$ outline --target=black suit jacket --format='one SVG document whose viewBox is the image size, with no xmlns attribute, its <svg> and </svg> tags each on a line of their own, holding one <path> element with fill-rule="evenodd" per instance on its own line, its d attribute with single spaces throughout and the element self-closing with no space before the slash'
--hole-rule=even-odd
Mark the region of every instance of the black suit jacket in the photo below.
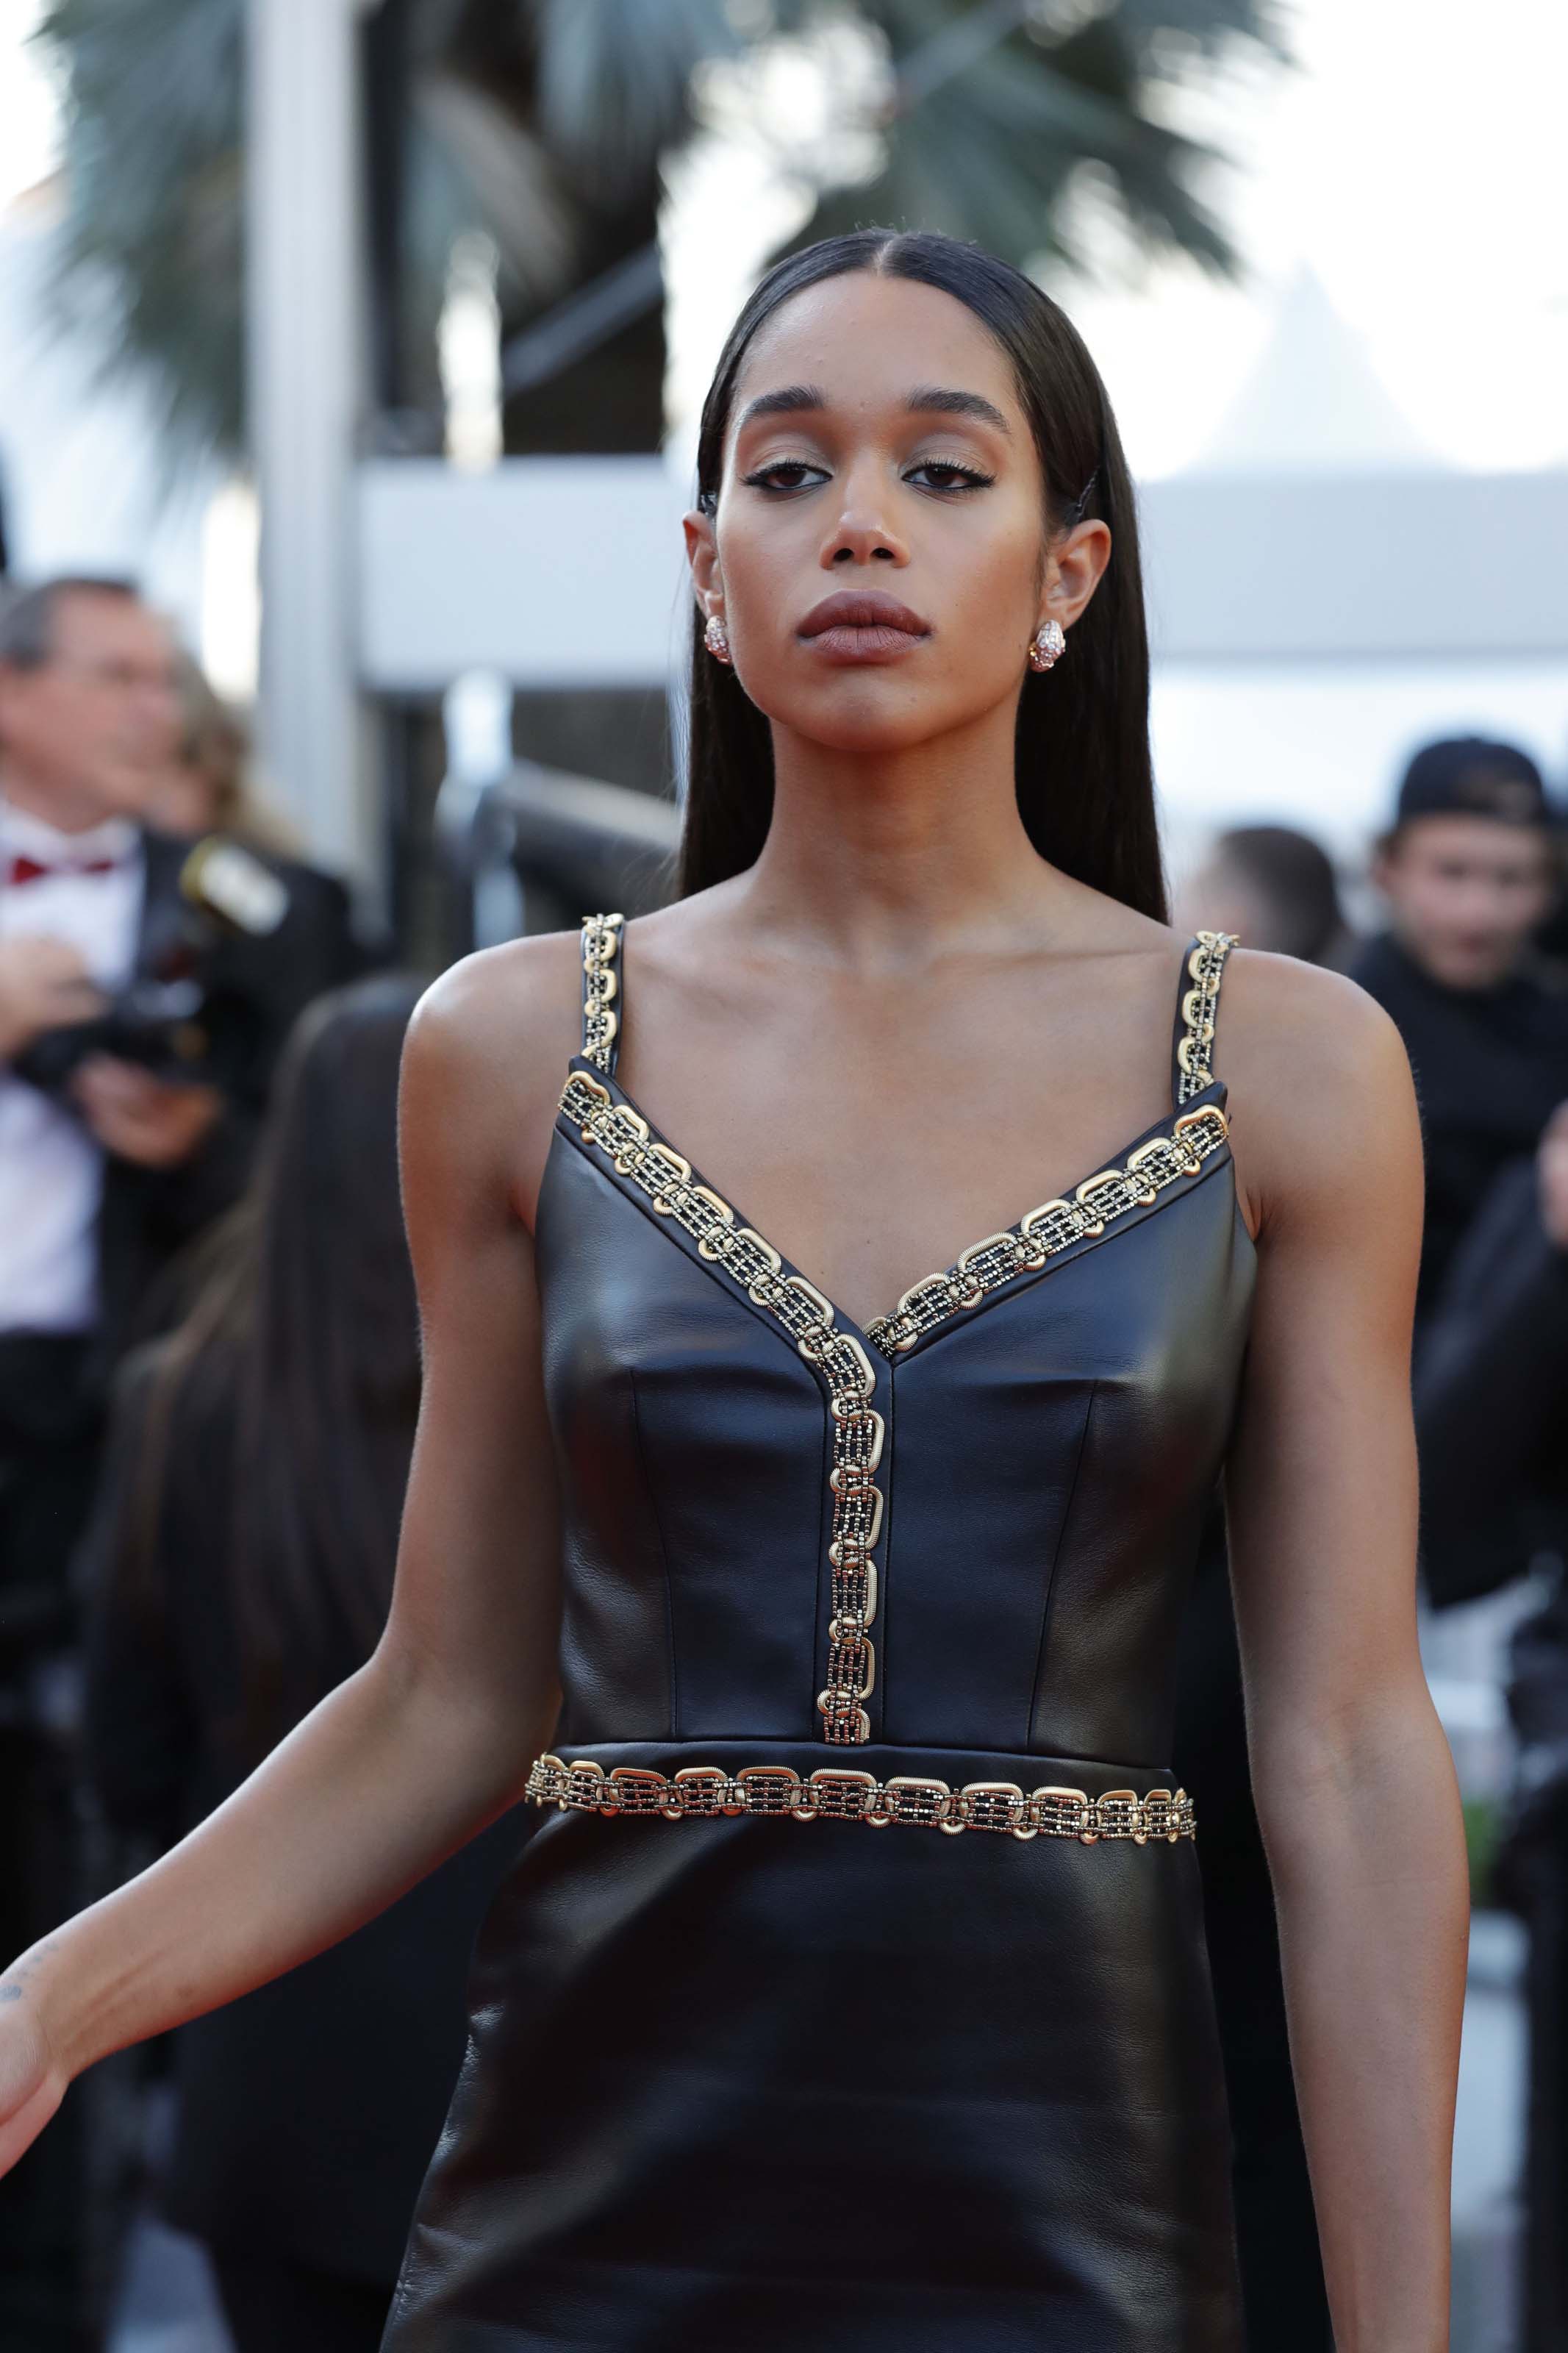
<svg viewBox="0 0 1568 2353">
<path fill-rule="evenodd" d="M 1541 1221 L 1535 1158 L 1525 1155 L 1499 1176 L 1453 1262 L 1446 1283 L 1418 1337 L 1415 1367 L 1415 1405 L 1421 1468 L 1423 1561 L 1430 1597 L 1438 1606 L 1475 1599 L 1521 1576 L 1542 1551 L 1568 1555 L 1568 1252 L 1554 1245 Z"/>
<path fill-rule="evenodd" d="M 1417 1303 L 1417 1324 L 1432 1311 L 1452 1261 L 1497 1176 L 1511 1159 L 1532 1151 L 1555 1106 L 1568 1097 L 1568 997 L 1524 972 L 1489 990 L 1460 991 L 1446 987 L 1427 976 L 1390 934 L 1365 943 L 1351 976 L 1383 1005 L 1398 1028 L 1410 1058 L 1419 1099 L 1426 1160 L 1426 1217 Z"/>
<path fill-rule="evenodd" d="M 348 896 L 339 881 L 303 864 L 268 858 L 263 861 L 280 877 L 289 894 L 289 909 L 279 929 L 266 937 L 225 936 L 206 957 L 215 1061 L 226 1103 L 218 1123 L 192 1160 L 170 1171 L 151 1170 L 110 1155 L 106 1163 L 99 1239 L 101 1302 L 100 1360 L 105 1370 L 132 1339 L 159 1322 L 160 1279 L 178 1252 L 237 1199 L 246 1184 L 277 1058 L 296 1018 L 318 995 L 361 975 L 373 960 L 352 931 Z M 184 920 L 178 880 L 191 844 L 151 830 L 143 835 L 146 880 L 135 964 L 139 976 L 156 970 Z"/>
</svg>

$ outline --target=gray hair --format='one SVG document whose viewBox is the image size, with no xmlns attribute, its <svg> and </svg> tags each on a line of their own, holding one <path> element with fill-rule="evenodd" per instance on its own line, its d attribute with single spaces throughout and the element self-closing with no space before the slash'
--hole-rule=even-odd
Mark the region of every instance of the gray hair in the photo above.
<svg viewBox="0 0 1568 2353">
<path fill-rule="evenodd" d="M 57 613 L 61 600 L 74 595 L 99 596 L 140 602 L 142 594 L 136 583 L 121 576 L 82 575 L 58 575 L 0 601 L 0 666 L 29 671 L 43 667 L 53 656 Z"/>
</svg>

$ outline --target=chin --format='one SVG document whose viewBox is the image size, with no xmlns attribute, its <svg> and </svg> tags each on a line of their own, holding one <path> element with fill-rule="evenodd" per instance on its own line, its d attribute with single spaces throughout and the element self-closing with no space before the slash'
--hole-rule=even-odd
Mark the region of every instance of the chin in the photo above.
<svg viewBox="0 0 1568 2353">
<path fill-rule="evenodd" d="M 1506 978 L 1516 959 L 1506 954 L 1500 955 L 1491 950 L 1468 951 L 1460 949 L 1436 960 L 1435 967 L 1438 979 L 1458 989 L 1489 987 Z"/>
<path fill-rule="evenodd" d="M 834 751 L 881 757 L 903 753 L 976 721 L 981 713 L 967 708 L 953 710 L 943 700 L 900 682 L 897 687 L 874 684 L 866 673 L 839 675 L 849 681 L 835 691 L 782 704 L 765 712 L 772 721 L 805 740 Z"/>
</svg>

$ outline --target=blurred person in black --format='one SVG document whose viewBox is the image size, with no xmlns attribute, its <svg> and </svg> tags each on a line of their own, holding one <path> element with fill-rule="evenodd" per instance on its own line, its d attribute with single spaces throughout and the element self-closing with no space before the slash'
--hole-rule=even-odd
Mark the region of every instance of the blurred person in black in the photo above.
<svg viewBox="0 0 1568 2353">
<path fill-rule="evenodd" d="M 385 1619 L 420 1385 L 416 1303 L 401 1217 L 395 1152 L 396 1069 L 416 987 L 389 976 L 333 994 L 307 1013 L 286 1057 L 252 1193 L 209 1246 L 205 1282 L 181 1327 L 128 1359 L 117 1385 L 109 1469 L 83 1558 L 93 1593 L 89 1629 L 88 1746 L 90 1769 L 104 1811 L 121 1831 L 165 1847 L 215 1809 L 291 1725 L 371 1653 Z M 371 1925 L 289 1976 L 181 2030 L 175 2039 L 179 2122 L 163 2201 L 172 2221 L 206 2241 L 238 2353 L 371 2353 L 380 2340 L 420 2180 L 436 2142 L 463 2052 L 468 1950 L 492 1887 L 523 1832 L 506 1817 Z"/>
<path fill-rule="evenodd" d="M 1414 1367 L 1422 1448 L 1423 1563 L 1430 1596 L 1439 1606 L 1478 1598 L 1521 1577 L 1537 1559 L 1568 1560 L 1568 1104 L 1567 1100 L 1549 1118 L 1536 1152 L 1514 1159 L 1500 1173 L 1449 1266 L 1423 1334 Z"/>
<path fill-rule="evenodd" d="M 1401 1032 L 1415 1071 L 1426 1145 L 1426 1200 L 1417 1327 L 1436 1296 L 1450 1261 L 1504 1165 L 1533 1151 L 1555 1106 L 1568 1097 L 1568 994 L 1549 986 L 1531 966 L 1532 940 L 1552 908 L 1558 887 L 1551 815 L 1539 770 L 1529 755 L 1513 745 L 1473 737 L 1433 742 L 1412 757 L 1399 789 L 1394 826 L 1377 846 L 1372 874 L 1389 909 L 1389 929 L 1364 945 L 1352 975 L 1385 1008 Z"/>
<path fill-rule="evenodd" d="M 152 1303 L 171 1262 L 242 1190 L 276 1054 L 299 1008 L 359 965 L 341 885 L 300 868 L 270 865 L 286 912 L 268 936 L 217 936 L 202 948 L 205 1056 L 184 1071 L 102 1050 L 112 1008 L 187 952 L 196 917 L 184 888 L 191 845 L 146 828 L 147 799 L 180 743 L 176 653 L 167 628 L 126 582 L 67 578 L 9 597 L 0 614 L 0 1932 L 13 1943 L 46 1932 L 81 1899 L 71 1789 L 68 1559 L 90 1504 L 108 1367 Z M 82 2291 L 82 2204 L 70 2132 L 0 2182 L 0 2344 L 22 2353 L 77 2344 Z"/>
<path fill-rule="evenodd" d="M 1380 845 L 1373 871 L 1390 909 L 1390 931 L 1368 945 L 1354 974 L 1401 1029 L 1415 1075 L 1426 1151 L 1426 1214 L 1413 1364 L 1421 1485 L 1421 1562 L 1427 1598 L 1439 1609 L 1478 1599 L 1568 1550 L 1568 1275 L 1563 1103 L 1568 1102 L 1568 995 L 1534 950 L 1559 892 L 1550 811 L 1536 764 L 1515 746 L 1472 738 L 1435 743 L 1415 754 L 1401 786 L 1394 830 Z M 1530 2353 L 1554 2353 L 1568 2341 L 1568 2277 L 1562 2249 L 1568 2160 L 1568 1609 L 1561 1594 L 1514 1630 L 1509 1697 L 1521 1743 L 1521 1793 L 1499 1880 L 1530 1924 L 1531 2096 L 1526 2163 L 1526 2343 Z"/>
<path fill-rule="evenodd" d="M 1216 1498 L 1205 1523 L 1182 1636 L 1173 1767 L 1181 1784 L 1205 1791 L 1205 1840 L 1199 1864 L 1231 2123 L 1233 2192 L 1249 2353 L 1331 2353 L 1331 2333 L 1315 2212 L 1293 2079 L 1272 1883 L 1251 1788 L 1241 1672 L 1222 1503 Z M 1319 843 L 1295 828 L 1260 823 L 1220 833 L 1178 900 L 1178 925 L 1200 907 L 1249 946 L 1321 963 L 1338 963 L 1348 938 L 1332 861 Z"/>
<path fill-rule="evenodd" d="M 1547 1599 L 1511 1635 L 1509 1701 L 1520 1747 L 1514 1796 L 1497 1863 L 1498 1894 L 1530 1927 L 1526 1993 L 1531 2028 L 1525 2173 L 1524 2353 L 1558 2353 L 1568 2341 L 1568 1103 L 1548 1121 L 1539 1149 L 1503 1169 L 1452 1260 L 1426 1324 L 1415 1363 L 1415 1398 L 1422 1476 L 1422 1556 L 1428 1589 L 1436 1603 L 1471 1600 L 1533 1571 L 1551 1579 Z"/>
</svg>

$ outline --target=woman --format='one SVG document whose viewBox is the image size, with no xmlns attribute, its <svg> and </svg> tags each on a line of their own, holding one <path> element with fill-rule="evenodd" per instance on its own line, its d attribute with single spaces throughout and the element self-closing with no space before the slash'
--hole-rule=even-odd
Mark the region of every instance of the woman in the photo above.
<svg viewBox="0 0 1568 2353">
<path fill-rule="evenodd" d="M 416 989 L 390 976 L 326 997 L 302 1018 L 279 1075 L 261 1165 L 251 1196 L 212 1244 L 201 1294 L 182 1329 L 130 1362 L 120 1382 L 107 1476 L 89 1543 L 88 1757 L 103 1812 L 119 1831 L 167 1845 L 221 1802 L 284 1733 L 373 1651 L 385 1615 L 420 1386 L 415 1297 L 399 1209 L 395 1128 L 398 1059 Z M 205 2242 L 238 2353 L 375 2353 L 416 2199 L 462 2057 L 463 1985 L 475 1930 L 519 1832 L 500 1824 L 373 1922 L 297 1971 L 183 2029 L 177 2040 L 178 2122 L 162 2202 L 171 2220 Z"/>
<path fill-rule="evenodd" d="M 1407 1352 L 1420 1168 L 1407 1067 L 1386 1021 L 1340 977 L 1173 934 L 1164 923 L 1146 733 L 1147 660 L 1131 484 L 1100 379 L 1066 317 L 1018 273 L 945 237 L 864 230 L 779 263 L 742 311 L 708 399 L 688 535 L 698 607 L 683 898 L 627 927 L 607 917 L 468 961 L 431 992 L 405 1057 L 405 1189 L 426 1331 L 426 1384 L 392 1616 L 376 1654 L 174 1855 L 16 1965 L 3 2050 L 14 2148 L 95 2053 L 224 2000 L 358 1923 L 519 1793 L 560 1801 L 492 1910 L 475 1964 L 469 2059 L 411 2238 L 388 2353 L 490 2347 L 1152 2353 L 1239 2344 L 1220 2084 L 1185 1800 L 1163 1788 L 1173 1636 L 1207 1492 L 1226 1472 L 1265 1823 L 1279 1892 L 1302 2094 L 1342 2353 L 1444 2345 L 1446 2184 L 1463 1967 L 1463 1865 L 1453 1778 L 1415 1654 Z"/>
</svg>

